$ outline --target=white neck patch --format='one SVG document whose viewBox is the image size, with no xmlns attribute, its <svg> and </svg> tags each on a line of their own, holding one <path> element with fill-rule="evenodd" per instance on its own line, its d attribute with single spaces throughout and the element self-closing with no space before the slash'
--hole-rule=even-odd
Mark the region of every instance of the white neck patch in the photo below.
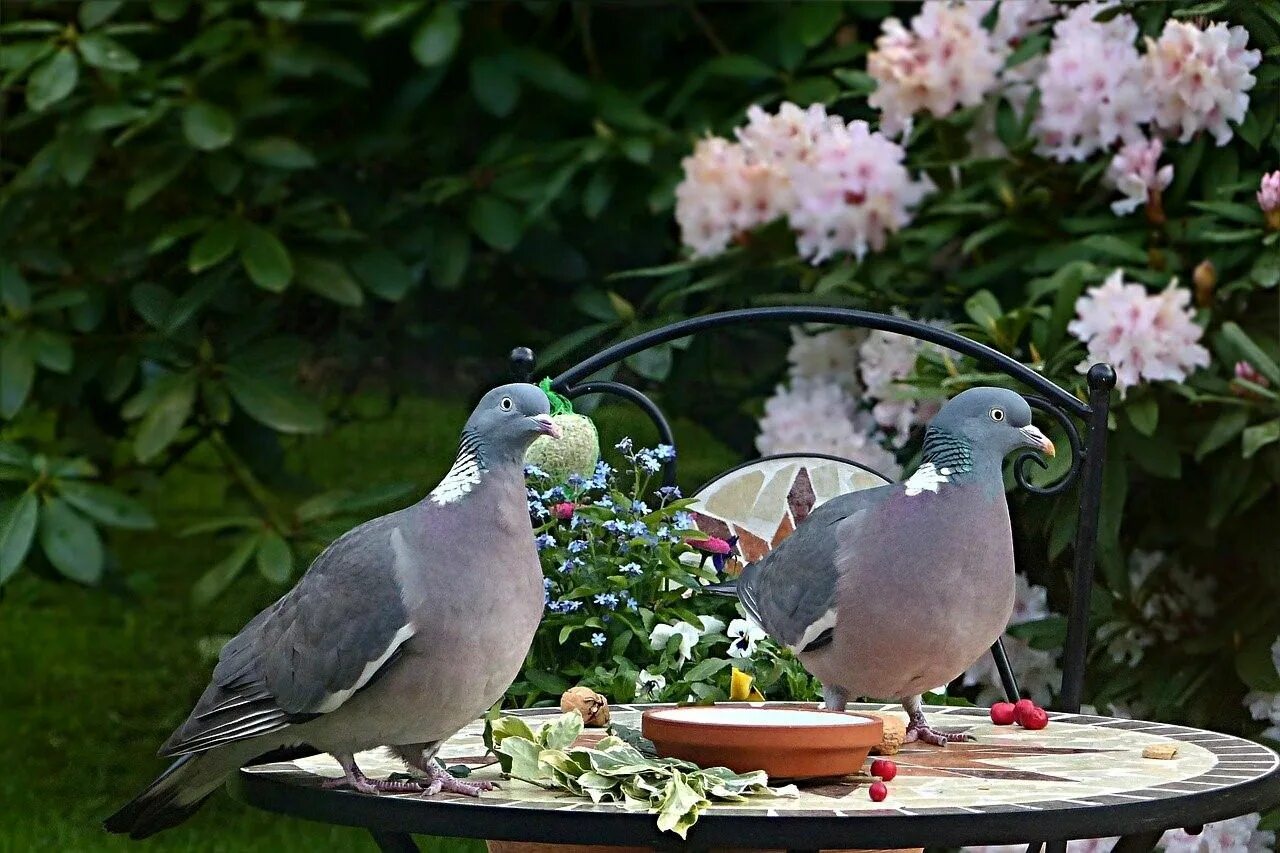
<svg viewBox="0 0 1280 853">
<path fill-rule="evenodd" d="M 442 506 L 455 502 L 469 493 L 479 484 L 484 468 L 476 452 L 476 443 L 469 433 L 464 435 L 458 455 L 453 465 L 445 476 L 429 495 L 433 502 Z"/>
<path fill-rule="evenodd" d="M 930 462 L 925 462 L 904 483 L 906 496 L 913 496 L 925 491 L 937 493 L 941 485 L 948 482 L 952 471 L 948 466 L 939 468 Z"/>
</svg>

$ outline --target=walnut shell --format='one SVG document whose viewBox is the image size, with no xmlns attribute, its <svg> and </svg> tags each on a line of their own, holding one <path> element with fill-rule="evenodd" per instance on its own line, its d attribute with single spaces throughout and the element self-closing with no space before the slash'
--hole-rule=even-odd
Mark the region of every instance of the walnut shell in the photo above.
<svg viewBox="0 0 1280 853">
<path fill-rule="evenodd" d="M 883 721 L 883 731 L 880 743 L 872 749 L 873 753 L 884 755 L 894 755 L 899 751 L 905 740 L 906 730 L 906 723 L 895 714 L 891 713 L 867 712 L 858 712 L 877 717 Z"/>
<path fill-rule="evenodd" d="M 563 712 L 576 711 L 581 715 L 587 727 L 603 728 L 609 724 L 610 716 L 607 698 L 585 686 L 580 685 L 571 688 L 562 695 L 560 702 L 560 707 Z"/>
</svg>

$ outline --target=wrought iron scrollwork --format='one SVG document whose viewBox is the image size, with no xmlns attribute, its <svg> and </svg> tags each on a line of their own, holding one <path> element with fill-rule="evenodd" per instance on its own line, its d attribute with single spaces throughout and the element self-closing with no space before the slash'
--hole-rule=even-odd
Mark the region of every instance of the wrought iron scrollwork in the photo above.
<svg viewBox="0 0 1280 853">
<path fill-rule="evenodd" d="M 1070 447 L 1071 461 L 1067 472 L 1055 482 L 1047 485 L 1040 486 L 1033 483 L 1028 479 L 1026 466 L 1033 463 L 1046 470 L 1049 466 L 1036 451 L 1029 450 L 1021 452 L 1015 457 L 1012 464 L 1015 479 L 1020 487 L 1034 494 L 1046 496 L 1060 494 L 1072 485 L 1079 473 L 1083 462 L 1084 452 L 1078 430 L 1073 419 L 1048 399 L 1034 395 L 1023 395 L 1031 408 L 1044 412 L 1054 419 L 1065 432 Z"/>
<path fill-rule="evenodd" d="M 571 399 L 594 393 L 606 393 L 631 401 L 646 413 L 657 429 L 661 443 L 675 447 L 675 440 L 670 425 L 657 405 L 647 395 L 633 387 L 616 381 L 598 380 L 584 382 L 578 385 L 557 387 L 553 384 L 557 392 Z M 675 459 L 664 463 L 664 485 L 672 486 L 676 484 Z"/>
</svg>

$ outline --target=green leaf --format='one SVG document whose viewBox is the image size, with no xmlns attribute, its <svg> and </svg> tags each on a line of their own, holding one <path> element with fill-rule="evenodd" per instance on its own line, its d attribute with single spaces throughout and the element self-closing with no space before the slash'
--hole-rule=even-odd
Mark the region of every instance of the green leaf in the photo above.
<svg viewBox="0 0 1280 853">
<path fill-rule="evenodd" d="M 192 147 L 204 151 L 213 151 L 227 146 L 235 137 L 235 121 L 231 114 L 221 107 L 206 101 L 196 101 L 187 105 L 183 111 L 182 124 L 185 137 Z"/>
<path fill-rule="evenodd" d="M 227 387 L 238 405 L 253 418 L 277 431 L 290 434 L 319 432 L 325 428 L 325 414 L 315 402 L 286 382 L 271 376 L 249 373 L 240 369 L 228 367 L 226 374 Z"/>
<path fill-rule="evenodd" d="M 1135 429 L 1144 436 L 1153 436 L 1157 427 L 1159 411 L 1157 401 L 1152 397 L 1146 396 L 1132 400 L 1126 404 L 1125 410 Z"/>
<path fill-rule="evenodd" d="M 1244 331 L 1239 325 L 1231 321 L 1222 324 L 1221 333 L 1224 339 L 1246 360 L 1274 386 L 1280 386 L 1280 368 Z"/>
<path fill-rule="evenodd" d="M 1236 671 L 1241 681 L 1252 690 L 1268 692 L 1280 691 L 1280 676 L 1270 650 L 1274 637 L 1269 633 L 1251 639 L 1242 645 L 1236 655 L 1235 660 Z"/>
<path fill-rule="evenodd" d="M 511 56 L 517 69 L 526 82 L 535 87 L 572 101 L 584 101 L 590 96 L 591 88 L 582 78 L 568 70 L 558 58 L 533 48 L 520 48 L 511 52 Z"/>
<path fill-rule="evenodd" d="M 28 107 L 35 112 L 42 112 L 69 96 L 74 89 L 78 80 L 79 68 L 76 56 L 69 47 L 63 47 L 36 67 L 27 80 L 26 97 Z"/>
<path fill-rule="evenodd" d="M 1280 418 L 1244 429 L 1242 436 L 1242 456 L 1247 459 L 1252 457 L 1263 447 L 1280 439 Z"/>
<path fill-rule="evenodd" d="M 251 280 L 259 287 L 273 293 L 283 292 L 288 286 L 294 275 L 293 263 L 287 250 L 281 241 L 267 229 L 248 222 L 242 229 L 240 239 L 240 260 Z"/>
<path fill-rule="evenodd" d="M 840 3 L 801 3 L 789 6 L 787 11 L 789 20 L 803 45 L 808 48 L 813 48 L 820 44 L 835 30 L 843 17 Z"/>
<path fill-rule="evenodd" d="M 211 602 L 227 589 L 244 568 L 255 551 L 259 538 L 257 534 L 251 534 L 241 539 L 229 555 L 204 573 L 192 587 L 192 600 L 199 607 Z"/>
<path fill-rule="evenodd" d="M 543 725 L 538 734 L 538 743 L 545 748 L 556 750 L 568 749 L 582 732 L 584 727 L 583 717 L 575 711 L 569 711 Z"/>
<path fill-rule="evenodd" d="M 293 571 L 293 553 L 287 542 L 277 532 L 269 531 L 262 534 L 257 548 L 256 557 L 257 569 L 262 576 L 273 583 L 282 584 L 287 582 Z"/>
<path fill-rule="evenodd" d="M 166 390 L 160 394 L 147 410 L 140 424 L 134 443 L 135 455 L 140 462 L 148 462 L 155 458 L 171 443 L 190 415 L 194 401 L 197 384 L 194 374 L 189 373 L 173 377 Z"/>
<path fill-rule="evenodd" d="M 448 0 L 438 4 L 426 18 L 412 37 L 411 46 L 412 53 L 417 62 L 426 67 L 432 67 L 444 64 L 451 58 L 456 50 L 462 34 L 461 20 L 458 12 Z"/>
<path fill-rule="evenodd" d="M 246 157 L 262 165 L 289 170 L 299 170 L 315 167 L 318 162 L 310 150 L 291 139 L 279 136 L 272 136 L 244 143 L 242 150 Z"/>
<path fill-rule="evenodd" d="M 774 68 L 753 56 L 745 54 L 732 54 L 713 58 L 702 67 L 710 75 L 746 80 L 763 80 L 776 77 L 778 73 Z"/>
<path fill-rule="evenodd" d="M 379 297 L 389 301 L 398 301 L 414 286 L 414 277 L 408 266 L 394 253 L 383 247 L 375 246 L 355 256 L 350 262 L 351 269 L 364 285 L 365 289 Z"/>
<path fill-rule="evenodd" d="M 256 7 L 264 16 L 292 22 L 300 19 L 306 5 L 304 0 L 257 0 Z"/>
<path fill-rule="evenodd" d="M 32 492 L 25 492 L 13 504 L 6 515 L 0 518 L 0 585 L 13 575 L 22 564 L 29 550 L 34 537 L 39 513 L 37 496 Z"/>
<path fill-rule="evenodd" d="M 104 23 L 116 14 L 123 5 L 123 0 L 86 0 L 79 6 L 78 17 L 82 29 L 91 30 Z"/>
<path fill-rule="evenodd" d="M 642 377 L 656 381 L 660 381 L 666 378 L 670 372 L 673 361 L 673 354 L 669 344 L 664 344 L 637 353 L 627 358 L 624 363 Z"/>
<path fill-rule="evenodd" d="M 12 313 L 21 316 L 31 311 L 31 295 L 30 286 L 16 265 L 6 262 L 0 262 L 0 304 Z"/>
<path fill-rule="evenodd" d="M 731 664 L 731 660 L 709 658 L 698 663 L 682 675 L 682 680 L 692 683 L 705 681 Z"/>
<path fill-rule="evenodd" d="M 525 679 L 540 690 L 557 698 L 570 687 L 570 683 L 560 676 L 544 670 L 534 669 L 529 669 L 524 674 Z"/>
<path fill-rule="evenodd" d="M 1274 288 L 1280 281 L 1280 248 L 1273 247 L 1258 256 L 1251 269 L 1250 276 L 1259 286 L 1266 288 Z"/>
<path fill-rule="evenodd" d="M 523 230 L 523 218 L 518 209 L 509 203 L 493 195 L 482 195 L 473 200 L 469 210 L 468 220 L 472 229 L 483 241 L 496 250 L 509 253 L 518 244 Z"/>
<path fill-rule="evenodd" d="M 966 301 L 964 307 L 967 314 L 977 326 L 988 331 L 995 330 L 997 323 L 1003 315 L 1003 311 L 997 299 L 990 291 L 983 289 L 970 296 Z"/>
<path fill-rule="evenodd" d="M 70 128 L 58 136 L 56 158 L 58 171 L 70 186 L 77 186 L 84 180 L 91 168 L 97 153 L 100 139 L 97 135 L 74 128 Z"/>
<path fill-rule="evenodd" d="M 1148 260 L 1147 251 L 1117 236 L 1110 234 L 1095 234 L 1085 238 L 1081 244 L 1105 256 L 1137 265 L 1145 266 Z"/>
<path fill-rule="evenodd" d="M 38 329 L 33 332 L 31 337 L 34 359 L 39 365 L 47 370 L 64 374 L 69 373 L 73 365 L 73 352 L 70 340 L 63 334 L 43 329 Z"/>
<path fill-rule="evenodd" d="M 76 43 L 80 55 L 88 65 L 106 70 L 125 73 L 130 73 L 139 69 L 141 64 L 137 56 L 115 40 L 101 33 L 89 33 L 80 37 Z"/>
<path fill-rule="evenodd" d="M 500 118 L 509 115 L 516 105 L 520 97 L 521 87 L 519 79 L 510 67 L 505 56 L 501 54 L 493 56 L 478 56 L 472 60 L 469 69 L 471 89 L 473 96 L 479 105 L 491 114 Z"/>
<path fill-rule="evenodd" d="M 468 266 L 470 255 L 470 240 L 467 232 L 449 223 L 441 222 L 435 230 L 429 245 L 426 260 L 435 286 L 444 290 L 455 290 L 461 282 Z"/>
<path fill-rule="evenodd" d="M 226 219 L 215 223 L 203 232 L 200 238 L 192 244 L 188 257 L 188 270 L 194 274 L 199 273 L 225 260 L 236 248 L 240 235 L 240 222 L 230 219 Z"/>
<path fill-rule="evenodd" d="M 151 0 L 151 7 L 152 13 L 158 20 L 168 23 L 176 21 L 184 16 L 189 6 L 190 0 Z"/>
<path fill-rule="evenodd" d="M 1222 413 L 1211 426 L 1199 443 L 1195 451 L 1195 458 L 1198 462 L 1205 456 L 1217 449 L 1224 446 L 1242 432 L 1247 425 L 1249 416 L 1247 411 L 1243 409 L 1231 409 Z"/>
<path fill-rule="evenodd" d="M 615 182 L 612 172 L 602 168 L 593 173 L 583 192 L 582 203 L 583 211 L 587 218 L 593 220 L 597 219 L 608 203 L 613 193 Z"/>
<path fill-rule="evenodd" d="M 12 419 L 23 406 L 30 392 L 34 380 L 35 370 L 34 348 L 28 335 L 22 332 L 10 333 L 0 348 L 0 418 Z"/>
<path fill-rule="evenodd" d="M 343 264 L 337 261 L 310 255 L 299 255 L 296 259 L 296 272 L 299 283 L 315 293 L 340 305 L 351 307 L 357 307 L 363 304 L 363 293 L 355 279 Z"/>
<path fill-rule="evenodd" d="M 94 525 L 64 502 L 56 498 L 48 498 L 45 502 L 40 515 L 39 533 L 41 547 L 50 563 L 64 576 L 84 584 L 96 584 L 102 573 L 104 562 L 104 552 L 101 539 Z"/>
<path fill-rule="evenodd" d="M 155 528 L 155 521 L 147 509 L 138 501 L 104 485 L 76 480 L 58 480 L 56 488 L 64 501 L 91 518 L 106 526 L 138 530 L 148 530 Z"/>
<path fill-rule="evenodd" d="M 132 211 L 143 205 L 172 182 L 185 169 L 191 158 L 190 150 L 184 149 L 177 156 L 150 163 L 139 179 L 130 187 L 125 196 L 125 209 Z"/>
</svg>

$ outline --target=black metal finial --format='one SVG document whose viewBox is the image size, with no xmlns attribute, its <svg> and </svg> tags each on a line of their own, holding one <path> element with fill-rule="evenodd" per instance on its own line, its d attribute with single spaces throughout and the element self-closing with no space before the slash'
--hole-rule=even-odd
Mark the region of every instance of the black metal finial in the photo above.
<svg viewBox="0 0 1280 853">
<path fill-rule="evenodd" d="M 1090 367 L 1087 373 L 1087 381 L 1090 388 L 1104 388 L 1109 390 L 1115 386 L 1117 379 L 1115 372 L 1111 365 L 1104 363 L 1096 363 Z"/>
<path fill-rule="evenodd" d="M 535 355 L 532 349 L 521 346 L 513 349 L 509 356 L 509 362 L 511 373 L 516 380 L 526 382 L 530 381 L 533 373 L 535 362 Z"/>
</svg>

